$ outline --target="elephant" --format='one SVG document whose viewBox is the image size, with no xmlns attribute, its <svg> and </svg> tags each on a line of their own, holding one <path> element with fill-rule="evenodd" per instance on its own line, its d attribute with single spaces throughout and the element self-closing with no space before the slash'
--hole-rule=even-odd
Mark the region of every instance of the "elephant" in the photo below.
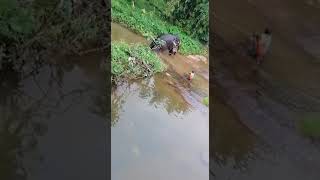
<svg viewBox="0 0 320 180">
<path fill-rule="evenodd" d="M 174 54 L 174 55 L 178 52 L 180 45 L 180 40 L 178 36 L 169 34 L 165 34 L 158 36 L 155 40 L 151 42 L 150 47 L 152 50 L 159 51 L 163 51 L 167 50 L 169 51 L 169 55 Z"/>
</svg>

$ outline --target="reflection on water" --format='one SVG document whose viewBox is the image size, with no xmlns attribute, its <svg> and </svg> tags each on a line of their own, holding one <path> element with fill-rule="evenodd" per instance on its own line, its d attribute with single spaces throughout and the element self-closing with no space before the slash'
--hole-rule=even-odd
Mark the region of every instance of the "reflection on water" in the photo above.
<svg viewBox="0 0 320 180">
<path fill-rule="evenodd" d="M 149 99 L 148 104 L 156 108 L 161 107 L 165 109 L 168 114 L 173 114 L 175 115 L 184 114 L 188 111 L 190 107 L 179 93 L 179 91 L 173 87 L 168 84 L 166 79 L 164 75 L 160 74 L 153 78 L 142 81 L 135 81 L 127 82 L 117 86 L 112 93 L 112 117 L 113 121 L 117 121 L 119 117 L 120 112 L 126 99 L 133 93 L 138 92 L 138 96 L 143 99 Z"/>
<path fill-rule="evenodd" d="M 5 72 L 1 71 L 0 92 L 0 179 L 6 180 L 29 179 L 35 180 L 40 179 L 106 179 L 105 173 L 106 165 L 105 159 L 100 157 L 105 156 L 105 117 L 91 112 L 90 108 L 97 109 L 102 109 L 105 104 L 98 103 L 97 99 L 105 94 L 105 83 L 103 74 L 99 69 L 99 61 L 104 57 L 100 54 L 95 54 L 78 58 L 80 57 L 56 57 L 52 60 L 48 59 L 52 63 L 43 65 L 36 73 L 23 75 L 13 71 Z M 92 164 L 96 164 L 93 169 Z M 88 164 L 80 163 L 87 162 Z"/>
<path fill-rule="evenodd" d="M 151 79 L 119 85 L 112 95 L 112 118 L 113 122 L 112 135 L 112 180 L 132 179 L 208 179 L 208 132 L 208 112 L 204 113 L 196 110 L 190 110 L 190 106 L 183 98 L 176 89 L 167 83 L 168 82 L 160 75 Z"/>
</svg>

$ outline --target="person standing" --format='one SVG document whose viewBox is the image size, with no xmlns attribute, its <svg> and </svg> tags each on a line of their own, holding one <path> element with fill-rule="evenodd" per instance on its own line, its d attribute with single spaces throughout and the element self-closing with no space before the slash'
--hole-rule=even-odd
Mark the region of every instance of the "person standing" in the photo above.
<svg viewBox="0 0 320 180">
<path fill-rule="evenodd" d="M 255 45 L 256 45 L 255 49 L 255 53 L 256 63 L 259 65 L 261 63 L 263 56 L 263 44 L 262 39 L 260 35 L 257 35 L 256 37 L 256 41 Z"/>
<path fill-rule="evenodd" d="M 257 47 L 256 51 L 257 55 L 256 56 L 257 60 L 257 64 L 260 64 L 269 50 L 271 45 L 272 36 L 271 32 L 267 27 L 264 32 L 264 33 L 261 34 L 259 38 L 257 38 Z"/>
<path fill-rule="evenodd" d="M 272 38 L 272 34 L 271 32 L 267 27 L 264 32 L 264 33 L 261 34 L 261 40 L 263 44 L 263 52 L 262 50 L 263 56 L 265 56 L 265 54 L 269 51 L 271 44 Z"/>
</svg>

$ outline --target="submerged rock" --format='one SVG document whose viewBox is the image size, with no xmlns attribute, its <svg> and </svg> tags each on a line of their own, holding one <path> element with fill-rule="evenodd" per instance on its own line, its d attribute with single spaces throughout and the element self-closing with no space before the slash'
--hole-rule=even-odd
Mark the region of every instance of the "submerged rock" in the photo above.
<svg viewBox="0 0 320 180">
<path fill-rule="evenodd" d="M 207 62 L 207 58 L 201 55 L 191 55 L 187 56 L 187 57 L 192 60 L 197 62 L 200 61 L 204 62 L 205 64 Z"/>
</svg>

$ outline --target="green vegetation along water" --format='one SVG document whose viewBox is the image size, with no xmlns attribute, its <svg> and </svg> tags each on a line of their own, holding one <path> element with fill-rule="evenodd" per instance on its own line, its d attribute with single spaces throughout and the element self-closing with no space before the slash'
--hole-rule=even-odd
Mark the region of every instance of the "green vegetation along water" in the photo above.
<svg viewBox="0 0 320 180">
<path fill-rule="evenodd" d="M 178 26 L 168 22 L 162 19 L 157 15 L 156 15 L 151 11 L 145 11 L 138 7 L 134 8 L 131 4 L 124 0 L 113 0 L 112 5 L 112 21 L 119 23 L 123 25 L 137 33 L 149 39 L 149 40 L 159 35 L 164 33 L 168 33 L 177 34 L 181 38 L 182 44 L 180 50 L 181 54 L 205 54 L 206 50 L 204 46 L 199 41 L 195 39 L 190 37 L 190 35 L 184 32 L 183 29 Z"/>
<path fill-rule="evenodd" d="M 111 57 L 111 68 L 112 78 L 114 82 L 121 80 L 120 78 L 125 79 L 132 79 L 145 78 L 160 72 L 163 72 L 166 68 L 165 64 L 161 61 L 157 54 L 151 51 L 149 46 L 138 43 L 130 45 L 124 42 L 113 42 L 111 49 L 112 54 Z"/>
</svg>

